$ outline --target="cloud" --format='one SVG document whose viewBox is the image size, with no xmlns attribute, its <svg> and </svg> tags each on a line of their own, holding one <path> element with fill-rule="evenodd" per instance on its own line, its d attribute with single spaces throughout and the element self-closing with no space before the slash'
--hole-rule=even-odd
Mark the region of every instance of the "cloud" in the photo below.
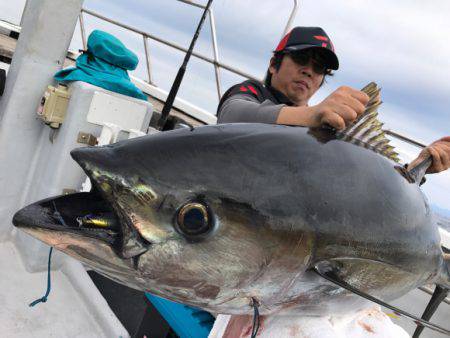
<svg viewBox="0 0 450 338">
<path fill-rule="evenodd" d="M 0 19 L 5 20 L 9 22 L 15 24 L 19 26 L 26 0 L 17 0 L 15 1 L 3 1 L 1 5 L 1 12 Z"/>
</svg>

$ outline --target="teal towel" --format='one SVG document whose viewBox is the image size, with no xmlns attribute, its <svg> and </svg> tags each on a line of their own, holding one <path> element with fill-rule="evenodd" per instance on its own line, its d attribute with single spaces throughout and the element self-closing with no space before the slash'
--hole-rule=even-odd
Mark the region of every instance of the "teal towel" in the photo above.
<svg viewBox="0 0 450 338">
<path fill-rule="evenodd" d="M 112 35 L 100 30 L 94 30 L 89 36 L 87 44 L 87 50 L 76 59 L 76 67 L 67 68 L 60 71 L 55 74 L 55 79 L 60 82 L 65 83 L 73 81 L 83 81 L 106 89 L 115 92 L 140 99 L 147 100 L 145 94 L 131 82 L 127 70 L 133 70 L 137 67 L 138 59 L 136 55 L 124 46 L 122 42 Z"/>
</svg>

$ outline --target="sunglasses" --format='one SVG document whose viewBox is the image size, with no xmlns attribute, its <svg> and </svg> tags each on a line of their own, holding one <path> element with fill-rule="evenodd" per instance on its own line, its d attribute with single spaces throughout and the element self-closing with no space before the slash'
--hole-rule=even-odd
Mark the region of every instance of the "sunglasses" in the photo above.
<svg viewBox="0 0 450 338">
<path fill-rule="evenodd" d="M 311 50 L 304 51 L 293 51 L 287 53 L 295 63 L 304 66 L 308 64 L 311 61 L 313 71 L 320 75 L 325 75 L 329 73 L 329 69 L 325 65 L 326 63 L 324 57 L 319 53 L 315 52 Z"/>
</svg>

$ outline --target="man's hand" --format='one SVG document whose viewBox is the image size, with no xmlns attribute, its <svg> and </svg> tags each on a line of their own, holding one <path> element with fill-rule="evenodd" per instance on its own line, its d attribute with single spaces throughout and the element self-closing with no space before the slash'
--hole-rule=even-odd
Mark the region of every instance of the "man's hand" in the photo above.
<svg viewBox="0 0 450 338">
<path fill-rule="evenodd" d="M 434 142 L 430 145 L 422 150 L 418 157 L 414 160 L 408 165 L 408 169 L 413 168 L 421 162 L 425 160 L 430 156 L 431 156 L 433 160 L 432 165 L 428 168 L 427 173 L 436 173 L 444 171 L 450 168 L 450 136 L 448 136 Z"/>
<path fill-rule="evenodd" d="M 283 107 L 280 112 L 276 124 L 295 125 L 310 127 L 318 127 L 326 125 L 330 126 L 339 130 L 343 129 L 365 111 L 366 106 L 369 100 L 368 95 L 361 91 L 348 87 L 342 86 L 332 93 L 320 103 L 314 106 L 308 107 L 304 106 L 294 107 Z"/>
<path fill-rule="evenodd" d="M 315 118 L 315 124 L 318 126 L 329 125 L 339 130 L 344 129 L 348 124 L 352 122 L 360 115 L 364 112 L 369 99 L 368 95 L 361 91 L 348 87 L 343 86 L 339 88 L 328 96 L 328 97 L 316 106 L 310 107 L 313 109 Z"/>
</svg>

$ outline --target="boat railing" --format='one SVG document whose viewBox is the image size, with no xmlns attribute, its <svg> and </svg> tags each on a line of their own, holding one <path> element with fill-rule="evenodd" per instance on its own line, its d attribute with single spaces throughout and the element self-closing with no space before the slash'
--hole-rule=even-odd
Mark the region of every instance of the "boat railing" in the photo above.
<svg viewBox="0 0 450 338">
<path fill-rule="evenodd" d="M 152 79 L 152 70 L 150 54 L 148 46 L 148 39 L 151 39 L 179 51 L 187 52 L 187 49 L 177 44 L 161 38 L 149 33 L 122 23 L 85 8 L 81 10 L 79 17 L 81 36 L 84 50 L 86 47 L 86 36 L 84 18 L 85 14 L 90 15 L 141 35 L 143 39 L 147 70 L 147 80 L 140 80 L 154 86 Z M 224 63 L 220 61 L 219 56 L 214 17 L 213 9 L 210 9 L 208 13 L 211 30 L 211 41 L 214 51 L 213 58 L 194 51 L 192 55 L 210 64 L 214 65 L 216 78 L 217 92 L 219 99 L 222 92 L 220 82 L 220 70 L 223 69 L 246 78 L 251 79 L 262 80 L 236 67 Z M 384 132 L 391 137 L 401 141 L 422 148 L 426 145 L 390 129 L 385 129 Z M 293 0 L 294 5 L 291 11 L 283 32 L 283 36 L 291 27 L 299 6 L 298 0 Z M 195 118 L 199 119 L 207 123 L 214 121 L 214 115 L 208 112 L 208 116 L 211 115 L 211 118 L 206 118 L 206 111 L 202 115 L 196 114 Z M 177 0 L 177 1 L 200 8 L 205 8 L 205 6 L 189 0 Z M 20 31 L 20 26 L 15 26 L 14 30 L 18 35 Z M 185 112 L 189 115 L 189 112 Z"/>
<path fill-rule="evenodd" d="M 79 20 L 83 48 L 86 49 L 86 36 L 84 20 L 84 15 L 87 14 L 133 32 L 142 36 L 145 55 L 145 59 L 147 70 L 147 82 L 153 85 L 152 72 L 152 68 L 150 51 L 148 45 L 148 39 L 153 40 L 179 51 L 187 52 L 188 49 L 173 42 L 150 33 L 112 19 L 91 10 L 83 8 L 80 13 Z M 213 52 L 212 58 L 200 53 L 194 51 L 192 55 L 214 66 L 217 95 L 219 100 L 223 93 L 221 86 L 221 69 L 223 69 L 246 78 L 251 79 L 262 80 L 236 67 L 227 64 L 220 61 L 219 54 L 219 49 L 217 41 L 216 27 L 213 9 L 209 8 L 207 13 L 210 25 L 211 37 L 211 41 Z M 283 32 L 283 36 L 291 27 L 299 6 L 298 0 L 293 0 L 293 6 L 288 18 Z M 206 6 L 190 0 L 176 0 L 182 3 L 203 9 Z"/>
<path fill-rule="evenodd" d="M 146 82 L 151 85 L 155 85 L 152 76 L 153 71 L 152 67 L 150 51 L 148 45 L 148 40 L 150 39 L 179 51 L 187 52 L 188 49 L 175 43 L 157 36 L 153 34 L 120 22 L 88 9 L 83 8 L 80 13 L 79 20 L 83 48 L 86 49 L 86 36 L 84 20 L 84 15 L 88 15 L 92 16 L 133 32 L 142 36 L 147 73 L 147 78 Z M 211 34 L 211 41 L 213 52 L 212 58 L 201 53 L 194 51 L 192 55 L 197 58 L 214 66 L 216 87 L 219 100 L 223 93 L 221 86 L 221 69 L 225 70 L 248 79 L 261 80 L 245 71 L 234 66 L 221 62 L 219 56 L 219 49 L 217 41 L 216 26 L 214 16 L 214 11 L 210 8 L 208 11 L 208 16 Z M 412 139 L 391 130 L 385 130 L 386 134 L 397 139 L 421 148 L 425 147 L 425 145 Z M 282 37 L 286 34 L 291 27 L 298 10 L 299 5 L 298 0 L 293 0 L 293 6 L 286 22 Z M 206 6 L 189 0 L 176 0 L 182 3 L 203 9 Z"/>
</svg>

